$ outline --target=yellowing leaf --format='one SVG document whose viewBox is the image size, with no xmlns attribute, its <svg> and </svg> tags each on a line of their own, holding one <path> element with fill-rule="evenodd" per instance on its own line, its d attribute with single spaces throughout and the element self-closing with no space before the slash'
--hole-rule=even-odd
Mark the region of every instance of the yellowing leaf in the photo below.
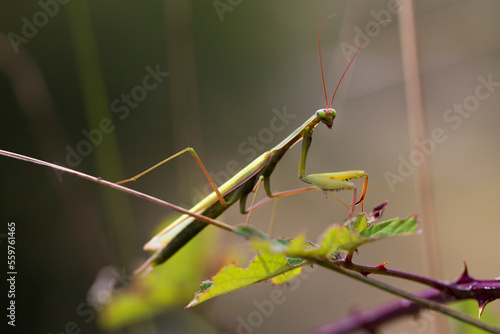
<svg viewBox="0 0 500 334">
<path fill-rule="evenodd" d="M 191 307 L 216 296 L 236 290 L 253 284 L 259 282 L 270 279 L 287 272 L 294 271 L 293 276 L 288 276 L 284 278 L 277 279 L 277 282 L 282 282 L 292 278 L 300 273 L 295 266 L 290 266 L 285 255 L 281 254 L 272 254 L 261 250 L 258 255 L 254 258 L 247 268 L 242 268 L 232 264 L 223 268 L 214 276 L 209 280 L 202 283 L 200 290 L 186 308 Z M 302 265 L 307 264 L 303 260 Z"/>
<path fill-rule="evenodd" d="M 301 274 L 303 267 L 300 267 L 284 273 L 278 276 L 275 277 L 270 281 L 274 284 L 279 285 L 283 284 L 287 282 L 295 277 L 299 276 Z"/>
</svg>

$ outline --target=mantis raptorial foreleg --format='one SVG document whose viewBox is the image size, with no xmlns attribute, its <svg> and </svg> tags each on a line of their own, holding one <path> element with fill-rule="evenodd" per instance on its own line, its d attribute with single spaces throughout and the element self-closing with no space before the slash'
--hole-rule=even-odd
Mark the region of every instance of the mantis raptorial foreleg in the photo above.
<svg viewBox="0 0 500 334">
<path fill-rule="evenodd" d="M 346 184 L 342 182 L 338 188 L 330 184 L 330 189 L 325 189 L 320 186 L 313 186 L 301 188 L 268 194 L 267 197 L 256 203 L 252 200 L 252 205 L 248 208 L 242 208 L 242 214 L 247 214 L 252 212 L 263 206 L 272 200 L 279 199 L 279 198 L 312 190 L 318 190 L 331 191 L 333 196 L 343 205 L 350 210 L 354 207 L 351 201 L 351 205 L 347 204 L 335 195 L 332 191 L 343 190 L 353 190 L 353 197 L 356 198 L 356 187 L 351 181 Z M 347 171 L 349 172 L 325 173 L 308 175 L 312 176 L 311 185 L 315 181 L 313 176 L 320 176 L 317 183 L 323 183 L 325 178 L 337 178 L 341 181 L 345 181 L 345 179 L 360 178 L 365 178 L 362 191 L 362 195 L 358 201 L 353 204 L 355 205 L 361 203 L 361 212 L 363 212 L 363 206 L 364 194 L 366 193 L 367 181 L 367 174 L 362 171 Z M 327 187 L 327 185 L 323 185 L 323 187 Z M 266 186 L 269 183 L 265 183 Z M 355 214 L 355 211 L 351 212 Z"/>
<path fill-rule="evenodd" d="M 343 172 L 319 173 L 301 176 L 301 180 L 314 186 L 301 188 L 275 193 L 271 193 L 270 186 L 269 177 L 260 176 L 253 190 L 254 194 L 250 207 L 246 209 L 242 206 L 242 213 L 247 215 L 246 224 L 248 225 L 250 218 L 252 212 L 269 202 L 271 200 L 312 190 L 336 191 L 343 190 L 352 190 L 353 192 L 351 203 L 350 206 L 346 204 L 336 196 L 334 195 L 336 199 L 346 206 L 350 211 L 349 219 L 351 218 L 354 212 L 355 205 L 361 203 L 361 211 L 364 212 L 363 203 L 367 187 L 368 175 L 363 171 L 345 171 Z M 357 188 L 350 180 L 357 178 L 364 178 L 362 193 L 359 200 L 356 201 Z M 264 182 L 267 194 L 268 197 L 255 204 L 258 190 L 263 181 Z M 244 198 L 241 203 L 245 203 Z"/>
<path fill-rule="evenodd" d="M 250 213 L 254 210 L 265 204 L 271 199 L 295 194 L 307 191 L 320 189 L 326 191 L 352 190 L 353 194 L 350 207 L 349 205 L 350 213 L 349 218 L 351 218 L 354 212 L 354 208 L 356 204 L 361 203 L 361 211 L 363 211 L 363 203 L 366 191 L 368 179 L 368 176 L 363 170 L 325 173 L 306 174 L 305 169 L 308 151 L 312 140 L 313 127 L 304 127 L 302 135 L 303 142 L 299 168 L 299 178 L 303 181 L 314 186 L 276 193 L 272 193 L 271 189 L 269 176 L 261 176 L 258 182 L 258 187 L 263 181 L 266 190 L 267 198 L 255 204 L 255 194 L 251 207 L 242 211 L 242 213 Z M 356 201 L 357 187 L 349 180 L 363 177 L 364 181 L 361 195 L 358 201 Z"/>
<path fill-rule="evenodd" d="M 347 171 L 343 172 L 325 173 L 307 175 L 302 178 L 303 181 L 314 185 L 321 189 L 330 191 L 345 190 L 352 190 L 353 192 L 352 200 L 350 208 L 350 215 L 354 214 L 354 208 L 356 204 L 361 203 L 361 211 L 363 211 L 363 203 L 368 179 L 368 175 L 363 171 Z M 356 197 L 357 189 L 354 183 L 347 181 L 356 178 L 365 178 L 362 193 L 359 200 L 356 202 Z"/>
<path fill-rule="evenodd" d="M 249 209 L 245 209 L 246 196 L 241 199 L 241 213 L 248 213 L 247 220 L 247 225 L 250 217 L 251 212 L 262 206 L 272 199 L 296 194 L 307 191 L 320 189 L 326 191 L 353 190 L 353 195 L 349 209 L 350 211 L 349 218 L 351 218 L 354 212 L 354 208 L 356 204 L 361 203 L 361 211 L 363 211 L 363 203 L 367 187 L 368 175 L 362 170 L 325 173 L 306 174 L 305 169 L 307 159 L 307 155 L 311 144 L 314 127 L 309 127 L 305 126 L 302 131 L 302 139 L 303 141 L 299 166 L 299 178 L 306 183 L 313 185 L 312 187 L 308 187 L 290 190 L 277 193 L 271 192 L 270 175 L 261 175 L 258 180 L 253 190 L 254 194 L 252 203 Z M 363 177 L 364 181 L 361 195 L 358 201 L 356 201 L 357 187 L 349 180 Z M 263 181 L 268 199 L 267 198 L 255 204 L 256 193 Z"/>
<path fill-rule="evenodd" d="M 352 190 L 353 194 L 350 209 L 350 213 L 349 218 L 351 218 L 354 212 L 354 208 L 356 204 L 361 203 L 361 209 L 363 212 L 363 203 L 366 191 L 368 179 L 368 175 L 363 171 L 347 171 L 343 172 L 321 173 L 311 174 L 307 175 L 305 171 L 306 162 L 308 151 L 311 145 L 313 129 L 311 128 L 304 128 L 303 141 L 300 163 L 299 166 L 299 178 L 303 181 L 326 191 L 348 190 Z M 356 202 L 356 197 L 357 189 L 354 183 L 349 181 L 356 178 L 365 178 L 360 199 Z"/>
<path fill-rule="evenodd" d="M 121 184 L 134 181 L 153 170 L 167 162 L 188 151 L 195 159 L 201 168 L 206 177 L 217 195 L 220 202 L 226 207 L 226 202 L 223 197 L 218 188 L 200 159 L 197 154 L 193 148 L 188 147 L 173 155 L 160 162 L 144 171 L 131 178 L 116 182 L 116 184 Z"/>
</svg>

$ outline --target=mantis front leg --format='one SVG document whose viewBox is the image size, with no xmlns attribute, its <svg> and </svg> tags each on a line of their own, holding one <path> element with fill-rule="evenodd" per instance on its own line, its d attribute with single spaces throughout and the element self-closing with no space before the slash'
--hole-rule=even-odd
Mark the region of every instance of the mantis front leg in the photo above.
<svg viewBox="0 0 500 334">
<path fill-rule="evenodd" d="M 354 206 L 361 202 L 361 209 L 363 212 L 363 203 L 367 188 L 368 176 L 364 171 L 349 171 L 313 174 L 307 175 L 305 171 L 305 168 L 308 151 L 312 140 L 313 127 L 304 128 L 303 138 L 303 142 L 300 162 L 299 167 L 299 178 L 305 182 L 313 185 L 325 191 L 352 190 L 353 194 L 350 209 L 350 213 L 349 218 L 351 218 L 354 212 Z M 356 197 L 357 189 L 354 183 L 349 181 L 356 178 L 364 178 L 364 181 L 361 195 L 358 201 L 356 201 Z"/>
</svg>

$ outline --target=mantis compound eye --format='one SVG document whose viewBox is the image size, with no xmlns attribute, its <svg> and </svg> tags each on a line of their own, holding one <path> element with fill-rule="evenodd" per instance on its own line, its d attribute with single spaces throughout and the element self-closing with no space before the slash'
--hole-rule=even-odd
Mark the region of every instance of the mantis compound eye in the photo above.
<svg viewBox="0 0 500 334">
<path fill-rule="evenodd" d="M 323 123 L 328 127 L 331 128 L 333 124 L 333 121 L 336 116 L 336 111 L 333 109 L 320 109 L 316 111 L 316 115 L 321 121 Z"/>
</svg>

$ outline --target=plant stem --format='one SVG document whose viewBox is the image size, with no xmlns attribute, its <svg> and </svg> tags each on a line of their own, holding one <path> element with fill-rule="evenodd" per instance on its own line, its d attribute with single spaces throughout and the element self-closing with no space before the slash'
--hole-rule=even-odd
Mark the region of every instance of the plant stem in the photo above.
<svg viewBox="0 0 500 334">
<path fill-rule="evenodd" d="M 369 278 L 364 275 L 367 271 L 362 271 L 363 274 L 355 273 L 343 268 L 344 261 L 329 262 L 324 260 L 319 260 L 315 258 L 307 258 L 307 260 L 334 271 L 382 290 L 411 301 L 420 306 L 416 310 L 423 307 L 440 312 L 451 317 L 482 329 L 491 333 L 495 333 L 500 334 L 500 329 L 460 312 L 454 310 L 437 302 L 432 300 L 433 299 L 444 302 L 448 302 L 456 300 L 458 298 L 451 298 L 442 292 L 447 292 L 450 287 L 442 282 L 443 289 L 434 290 L 435 294 L 425 295 L 421 296 L 415 295 L 385 283 Z M 337 333 L 333 327 L 326 326 L 313 333 L 316 334 Z M 393 276 L 405 278 L 413 280 L 419 276 L 405 273 L 407 274 L 399 276 L 393 275 Z M 354 265 L 355 269 L 365 269 L 369 268 L 373 269 L 373 267 L 369 267 Z M 421 277 L 418 281 L 422 281 Z M 471 298 L 469 295 L 467 298 Z M 402 274 L 402 272 L 397 273 Z"/>
<path fill-rule="evenodd" d="M 500 329 L 474 318 L 445 306 L 432 300 L 424 298 L 420 296 L 412 294 L 400 289 L 379 281 L 371 279 L 360 274 L 349 271 L 343 268 L 339 264 L 339 262 L 333 263 L 326 261 L 320 261 L 314 258 L 308 258 L 308 260 L 322 266 L 354 279 L 362 282 L 411 301 L 423 307 L 437 311 L 456 319 L 477 327 L 489 332 L 500 334 Z M 330 327 L 326 326 L 313 333 L 317 334 L 338 333 L 330 330 Z M 446 299 L 448 302 L 456 299 Z M 436 291 L 437 294 L 443 294 L 439 291 Z"/>
<path fill-rule="evenodd" d="M 384 266 L 369 266 L 356 264 L 352 262 L 341 262 L 343 261 L 337 263 L 342 267 L 350 270 L 355 271 L 366 276 L 368 274 L 376 274 L 389 276 L 406 279 L 412 281 L 419 283 L 441 290 L 448 289 L 449 285 L 438 280 L 415 274 L 397 270 L 387 268 Z"/>
</svg>

